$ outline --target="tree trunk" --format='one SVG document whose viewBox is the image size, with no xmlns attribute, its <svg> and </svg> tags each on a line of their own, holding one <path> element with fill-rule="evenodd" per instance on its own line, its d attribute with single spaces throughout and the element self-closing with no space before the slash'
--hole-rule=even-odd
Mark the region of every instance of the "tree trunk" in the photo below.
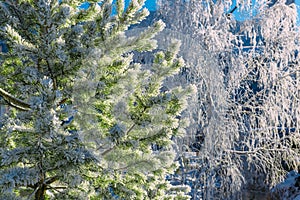
<svg viewBox="0 0 300 200">
<path fill-rule="evenodd" d="M 41 184 L 43 185 L 40 185 L 36 193 L 35 194 L 35 200 L 45 200 L 46 185 L 45 184 Z"/>
</svg>

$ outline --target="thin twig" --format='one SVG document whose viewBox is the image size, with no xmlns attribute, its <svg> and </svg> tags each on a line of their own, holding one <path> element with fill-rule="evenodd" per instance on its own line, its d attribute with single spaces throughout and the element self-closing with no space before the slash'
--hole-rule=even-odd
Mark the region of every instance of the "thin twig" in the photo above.
<svg viewBox="0 0 300 200">
<path fill-rule="evenodd" d="M 104 151 L 101 155 L 104 156 L 114 149 L 116 146 L 114 146 Z"/>
<path fill-rule="evenodd" d="M 261 148 L 257 148 L 255 149 L 250 151 L 246 151 L 232 150 L 226 150 L 227 152 L 232 153 L 243 155 L 248 154 L 254 154 L 261 150 L 262 151 L 286 151 L 286 149 L 273 149 Z"/>
</svg>

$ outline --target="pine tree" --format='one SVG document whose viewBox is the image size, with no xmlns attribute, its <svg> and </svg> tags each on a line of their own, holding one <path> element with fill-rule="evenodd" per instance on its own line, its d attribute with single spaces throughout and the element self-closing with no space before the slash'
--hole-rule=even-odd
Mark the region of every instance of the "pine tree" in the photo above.
<svg viewBox="0 0 300 200">
<path fill-rule="evenodd" d="M 1 53 L 0 84 L 0 94 L 11 110 L 1 117 L 0 144 L 0 195 L 1 199 L 104 199 L 120 198 L 125 199 L 183 199 L 187 198 L 183 191 L 184 187 L 172 187 L 166 179 L 166 175 L 173 172 L 177 166 L 171 138 L 184 132 L 180 114 L 185 105 L 188 90 L 177 87 L 162 90 L 165 78 L 176 74 L 184 62 L 177 58 L 178 44 L 171 45 L 169 51 L 156 53 L 153 58 L 153 64 L 146 68 L 137 63 L 132 62 L 133 52 L 138 51 L 150 51 L 157 46 L 153 37 L 165 27 L 160 20 L 135 36 L 127 37 L 126 32 L 131 25 L 138 23 L 148 15 L 148 11 L 142 8 L 144 0 L 132 0 L 126 9 L 123 0 L 118 0 L 114 5 L 111 0 L 95 1 L 81 1 L 29 0 L 15 1 L 5 0 L 0 3 L 0 33 L 8 48 L 8 53 Z M 80 8 L 84 2 L 87 9 Z"/>
</svg>

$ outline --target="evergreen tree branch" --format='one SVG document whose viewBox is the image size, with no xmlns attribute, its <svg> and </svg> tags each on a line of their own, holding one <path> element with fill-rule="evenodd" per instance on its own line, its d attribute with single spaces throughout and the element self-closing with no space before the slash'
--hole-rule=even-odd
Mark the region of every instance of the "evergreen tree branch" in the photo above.
<svg viewBox="0 0 300 200">
<path fill-rule="evenodd" d="M 28 196 L 28 199 L 30 199 L 34 196 L 38 189 L 38 187 L 36 187 L 34 191 Z"/>
<path fill-rule="evenodd" d="M 127 130 L 126 135 L 127 135 L 133 130 L 136 125 L 136 123 L 135 123 Z"/>
<path fill-rule="evenodd" d="M 0 89 L 0 96 L 2 96 L 8 104 L 9 105 L 13 107 L 23 111 L 27 111 L 30 110 L 30 105 L 27 103 L 13 96 L 1 88 Z"/>
<path fill-rule="evenodd" d="M 55 177 L 52 177 L 46 180 L 45 183 L 45 184 L 49 185 L 54 182 L 58 180 L 58 176 L 53 176 Z"/>
<path fill-rule="evenodd" d="M 47 189 L 52 189 L 56 191 L 61 193 L 62 192 L 57 189 L 66 189 L 69 187 L 63 186 L 54 187 L 48 186 Z"/>
<path fill-rule="evenodd" d="M 15 125 L 17 126 L 13 126 L 12 129 L 14 131 L 22 132 L 31 133 L 36 133 L 36 131 L 34 129 L 20 126 Z"/>
<path fill-rule="evenodd" d="M 152 163 L 148 160 L 143 160 L 133 163 L 130 164 L 126 166 L 118 168 L 119 169 L 115 169 L 116 171 L 127 170 L 129 168 L 139 164 L 145 163 L 151 165 L 152 164 L 154 163 Z"/>
<path fill-rule="evenodd" d="M 101 155 L 102 156 L 104 156 L 113 150 L 116 146 L 114 146 L 104 151 Z"/>
<path fill-rule="evenodd" d="M 9 9 L 12 13 L 12 14 L 16 16 L 19 21 L 19 25 L 26 31 L 23 32 L 23 36 L 27 37 L 25 38 L 29 40 L 30 40 L 31 37 L 29 36 L 31 35 L 27 34 L 31 32 L 29 31 L 28 27 L 24 21 L 24 15 L 23 18 L 21 12 L 20 14 L 20 9 L 18 8 L 16 4 L 18 3 L 15 1 L 5 0 L 4 2 L 11 8 Z"/>
</svg>

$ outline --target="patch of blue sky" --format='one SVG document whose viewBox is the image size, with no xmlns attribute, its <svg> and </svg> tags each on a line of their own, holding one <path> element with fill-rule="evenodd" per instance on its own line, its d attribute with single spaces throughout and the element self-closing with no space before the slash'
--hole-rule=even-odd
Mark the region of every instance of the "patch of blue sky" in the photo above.
<svg viewBox="0 0 300 200">
<path fill-rule="evenodd" d="M 156 0 L 146 0 L 145 5 L 146 8 L 148 8 L 148 10 L 153 11 L 155 11 L 157 7 L 156 4 Z"/>
<path fill-rule="evenodd" d="M 295 0 L 295 2 L 297 10 L 298 15 L 297 20 L 297 24 L 300 25 L 300 18 L 299 20 L 300 16 L 300 0 Z"/>
<path fill-rule="evenodd" d="M 79 9 L 87 9 L 89 7 L 89 3 L 87 2 L 83 3 L 79 6 Z"/>
<path fill-rule="evenodd" d="M 246 8 L 242 8 L 239 4 L 238 6 L 236 0 L 233 0 L 232 3 L 231 7 L 229 11 L 235 8 L 236 6 L 236 8 L 233 13 L 232 13 L 235 19 L 239 21 L 243 21 L 251 18 L 257 14 L 259 10 L 259 5 L 257 5 L 256 0 L 251 0 L 251 4 Z"/>
<path fill-rule="evenodd" d="M 156 0 L 146 0 L 144 6 L 142 7 L 146 7 L 149 11 L 155 11 L 157 7 L 156 4 Z M 87 9 L 89 7 L 89 3 L 88 2 L 84 2 L 86 3 L 80 4 L 82 5 L 78 8 L 83 9 Z M 130 0 L 125 0 L 125 7 L 128 7 Z M 112 14 L 116 13 L 116 8 L 114 8 L 112 12 L 114 13 Z M 114 5 L 116 2 L 116 0 L 113 0 Z"/>
</svg>

